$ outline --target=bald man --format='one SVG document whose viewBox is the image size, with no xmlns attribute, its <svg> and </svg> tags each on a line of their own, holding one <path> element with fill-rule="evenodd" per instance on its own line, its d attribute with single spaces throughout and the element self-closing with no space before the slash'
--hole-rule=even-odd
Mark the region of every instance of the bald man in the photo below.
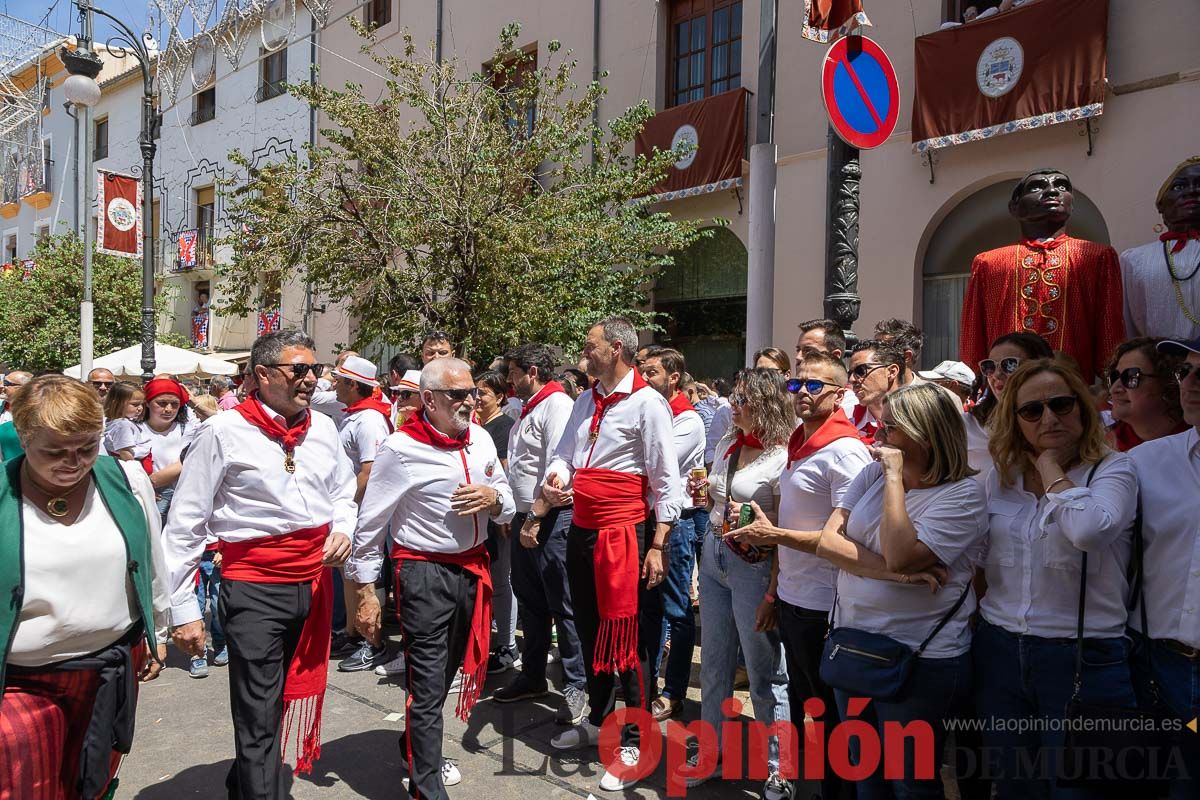
<svg viewBox="0 0 1200 800">
<path fill-rule="evenodd" d="M 31 373 L 25 371 L 15 370 L 4 375 L 0 389 L 0 424 L 11 421 L 12 415 L 8 407 L 8 398 L 9 392 L 26 383 L 32 378 Z"/>
<path fill-rule="evenodd" d="M 112 372 L 105 368 L 95 368 L 89 372 L 87 381 L 96 391 L 100 399 L 102 404 L 115 382 L 115 378 Z"/>
</svg>

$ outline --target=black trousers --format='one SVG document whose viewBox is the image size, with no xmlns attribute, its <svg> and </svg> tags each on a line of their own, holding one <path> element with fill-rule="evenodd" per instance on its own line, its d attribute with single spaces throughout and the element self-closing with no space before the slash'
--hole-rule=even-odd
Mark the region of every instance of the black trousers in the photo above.
<svg viewBox="0 0 1200 800">
<path fill-rule="evenodd" d="M 303 627 L 311 609 L 311 583 L 266 584 L 224 579 L 219 592 L 219 610 L 229 653 L 229 692 L 235 739 L 235 759 L 226 779 L 229 800 L 287 800 L 281 757 L 281 726 L 284 682 Z"/>
<path fill-rule="evenodd" d="M 478 580 L 461 566 L 440 563 L 406 560 L 400 562 L 395 585 L 397 609 L 403 633 L 407 676 L 406 728 L 401 744 L 410 779 L 410 794 L 414 800 L 445 800 L 448 796 L 441 776 L 443 725 L 443 710 L 450 684 L 463 661 L 469 636 Z"/>
<path fill-rule="evenodd" d="M 615 695 L 618 682 L 624 693 L 624 703 L 627 708 L 639 707 L 649 710 L 657 692 L 651 661 L 658 649 L 663 619 L 663 603 L 660 584 L 652 589 L 647 589 L 645 580 L 638 580 L 638 669 L 625 671 L 615 675 L 609 672 L 597 673 L 593 668 L 595 647 L 600 625 L 600 619 L 594 573 L 594 551 L 599 531 L 572 525 L 568 534 L 567 551 L 567 573 L 585 665 L 590 710 L 587 720 L 598 727 L 615 708 Z M 647 540 L 653 539 L 652 521 L 637 526 L 639 561 L 639 575 L 645 557 Z M 622 746 L 640 746 L 640 732 L 635 725 L 626 725 L 622 731 Z"/>
</svg>

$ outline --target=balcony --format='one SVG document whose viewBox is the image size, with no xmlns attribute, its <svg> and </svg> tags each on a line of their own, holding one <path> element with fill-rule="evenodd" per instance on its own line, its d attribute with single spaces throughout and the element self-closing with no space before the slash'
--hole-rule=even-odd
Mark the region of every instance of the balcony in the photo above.
<svg viewBox="0 0 1200 800">
<path fill-rule="evenodd" d="M 189 117 L 189 125 L 193 127 L 215 119 L 216 111 L 215 106 L 208 106 L 196 109 Z"/>
<path fill-rule="evenodd" d="M 43 180 L 28 187 L 22 196 L 21 199 L 25 204 L 37 210 L 43 210 L 49 207 L 53 201 L 51 180 L 49 171 L 48 170 Z"/>
<path fill-rule="evenodd" d="M 261 84 L 256 94 L 256 102 L 261 103 L 286 93 L 286 87 L 284 81 L 268 81 Z"/>
<path fill-rule="evenodd" d="M 164 248 L 163 265 L 164 271 L 173 274 L 191 273 L 200 270 L 211 270 L 214 265 L 214 240 L 207 229 L 190 229 L 180 232 L 175 244 L 173 258 L 167 258 L 168 248 Z"/>
</svg>

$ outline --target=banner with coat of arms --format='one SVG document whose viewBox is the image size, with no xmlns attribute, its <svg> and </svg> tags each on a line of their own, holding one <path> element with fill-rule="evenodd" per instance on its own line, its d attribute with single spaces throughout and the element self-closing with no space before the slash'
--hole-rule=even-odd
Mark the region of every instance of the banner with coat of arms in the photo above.
<svg viewBox="0 0 1200 800">
<path fill-rule="evenodd" d="M 143 256 L 142 188 L 140 181 L 131 176 L 98 170 L 97 207 L 101 218 L 97 233 L 97 251 L 111 255 L 139 259 Z"/>
<path fill-rule="evenodd" d="M 194 268 L 197 264 L 197 253 L 198 231 L 193 229 L 180 232 L 178 239 L 178 266 L 180 270 L 185 270 Z"/>
<path fill-rule="evenodd" d="M 281 329 L 282 316 L 279 308 L 271 309 L 260 309 L 258 313 L 257 334 L 261 336 L 268 333 L 277 331 Z"/>
<path fill-rule="evenodd" d="M 674 149 L 685 142 L 695 146 L 693 150 L 674 164 L 666 176 L 655 188 L 655 199 L 660 201 L 724 190 L 742 185 L 742 169 L 746 146 L 746 113 L 747 89 L 739 88 L 696 101 L 663 110 L 647 121 L 636 139 L 637 155 L 648 155 L 657 150 Z"/>
<path fill-rule="evenodd" d="M 912 120 L 913 150 L 920 152 L 1096 116 L 1103 112 L 1106 72 L 1108 0 L 1059 0 L 1031 3 L 968 24 L 918 37 L 915 43 L 916 84 Z"/>
</svg>

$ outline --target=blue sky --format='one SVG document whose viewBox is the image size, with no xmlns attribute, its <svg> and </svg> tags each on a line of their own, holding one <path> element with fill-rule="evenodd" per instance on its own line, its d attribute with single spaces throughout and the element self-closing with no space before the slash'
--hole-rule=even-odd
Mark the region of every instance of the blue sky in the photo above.
<svg viewBox="0 0 1200 800">
<path fill-rule="evenodd" d="M 28 21 L 41 24 L 63 34 L 77 33 L 79 26 L 77 11 L 72 0 L 0 0 L 0 12 Z M 147 24 L 148 10 L 154 6 L 146 0 L 93 0 L 95 6 L 118 17 L 137 33 L 141 33 Z M 106 19 L 96 16 L 96 38 L 102 42 L 114 33 L 114 28 Z M 224 0 L 217 0 L 217 10 L 213 18 L 214 22 L 224 4 Z M 189 17 L 185 13 L 184 28 Z"/>
</svg>

